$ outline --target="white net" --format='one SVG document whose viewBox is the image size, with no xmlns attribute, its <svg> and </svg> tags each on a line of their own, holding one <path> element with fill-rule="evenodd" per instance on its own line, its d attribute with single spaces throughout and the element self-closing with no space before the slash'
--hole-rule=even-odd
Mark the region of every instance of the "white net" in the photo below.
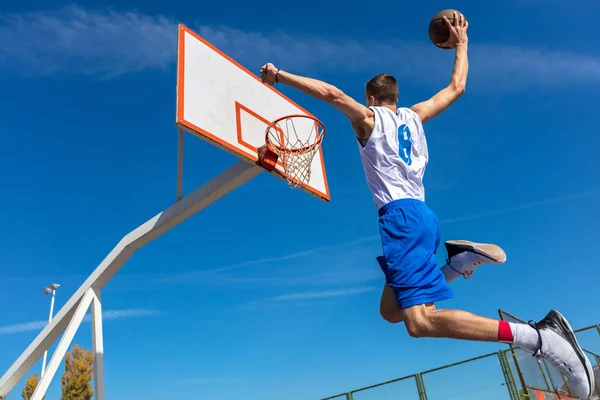
<svg viewBox="0 0 600 400">
<path fill-rule="evenodd" d="M 267 145 L 278 157 L 284 169 L 286 179 L 290 187 L 294 188 L 300 186 L 305 186 L 310 182 L 311 168 L 314 157 L 321 145 L 325 132 L 325 127 L 320 121 L 312 117 L 304 115 L 293 115 L 278 119 L 267 128 L 267 133 L 266 137 Z"/>
</svg>

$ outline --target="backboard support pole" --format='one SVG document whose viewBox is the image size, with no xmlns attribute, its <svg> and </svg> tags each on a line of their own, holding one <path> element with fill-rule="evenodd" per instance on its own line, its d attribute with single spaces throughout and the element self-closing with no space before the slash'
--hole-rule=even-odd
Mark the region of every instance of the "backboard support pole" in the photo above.
<svg viewBox="0 0 600 400">
<path fill-rule="evenodd" d="M 177 184 L 177 195 L 176 200 L 179 201 L 182 199 L 183 175 L 184 151 L 184 134 L 185 134 L 184 130 L 180 128 L 178 131 L 178 161 Z"/>
<path fill-rule="evenodd" d="M 101 294 L 100 289 L 94 288 L 93 291 L 94 297 L 91 304 L 93 355 L 93 369 L 94 391 L 94 398 L 97 400 L 105 400 L 104 379 L 104 353 L 103 340 L 102 317 Z"/>
<path fill-rule="evenodd" d="M 31 398 L 31 400 L 41 400 L 45 397 L 46 391 L 50 383 L 57 371 L 59 366 L 63 359 L 93 299 L 93 293 L 91 289 L 88 289 L 79 303 L 54 353 L 51 358 L 45 373 L 41 377 Z"/>
<path fill-rule="evenodd" d="M 59 345 L 61 351 L 55 350 L 47 372 L 54 370 L 52 374 L 46 373 L 40 380 L 35 399 L 41 399 L 50 382 L 43 380 L 51 378 L 63 357 L 69 343 L 86 312 L 99 292 L 122 267 L 125 263 L 136 251 L 242 185 L 265 171 L 261 166 L 241 160 L 213 179 L 126 235 L 120 241 L 52 319 L 0 379 L 0 399 L 5 398 L 56 340 L 64 333 Z M 96 310 L 96 319 L 98 319 L 99 299 L 92 311 Z M 96 350 L 100 341 L 95 338 Z M 96 320 L 96 330 L 98 325 Z"/>
</svg>

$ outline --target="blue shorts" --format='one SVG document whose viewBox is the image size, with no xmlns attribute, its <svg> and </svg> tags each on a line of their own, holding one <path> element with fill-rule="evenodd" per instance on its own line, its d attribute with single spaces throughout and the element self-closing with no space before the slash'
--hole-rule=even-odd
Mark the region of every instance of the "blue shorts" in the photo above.
<svg viewBox="0 0 600 400">
<path fill-rule="evenodd" d="M 435 214 L 424 202 L 414 199 L 401 199 L 390 202 L 379 209 L 379 225 L 383 251 L 383 255 L 377 258 L 388 284 L 392 289 L 400 309 L 422 304 L 433 303 L 452 298 L 453 294 L 445 279 L 443 272 L 438 267 L 435 260 L 435 254 L 440 243 L 440 225 L 439 220 Z"/>
</svg>

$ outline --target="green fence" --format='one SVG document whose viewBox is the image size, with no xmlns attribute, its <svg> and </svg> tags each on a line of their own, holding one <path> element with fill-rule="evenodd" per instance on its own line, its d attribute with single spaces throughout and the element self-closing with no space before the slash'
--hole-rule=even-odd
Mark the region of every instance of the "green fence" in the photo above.
<svg viewBox="0 0 600 400">
<path fill-rule="evenodd" d="M 572 398 L 570 389 L 563 375 L 555 368 L 543 360 L 538 360 L 529 352 L 512 346 L 507 349 L 462 361 L 430 370 L 361 388 L 322 399 L 323 400 L 480 400 L 567 400 Z M 592 362 L 595 371 L 597 384 L 596 389 L 600 397 L 600 324 L 576 330 L 577 338 Z M 500 319 L 518 323 L 523 321 L 504 311 L 499 309 Z"/>
</svg>

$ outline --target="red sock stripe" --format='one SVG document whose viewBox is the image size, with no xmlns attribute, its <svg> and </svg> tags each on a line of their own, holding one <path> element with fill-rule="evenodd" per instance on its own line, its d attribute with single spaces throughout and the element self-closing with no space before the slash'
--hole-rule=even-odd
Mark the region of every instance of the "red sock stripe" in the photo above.
<svg viewBox="0 0 600 400">
<path fill-rule="evenodd" d="M 513 334 L 509 323 L 505 321 L 499 321 L 498 334 L 499 343 L 500 342 L 505 343 L 512 344 L 514 340 Z"/>
</svg>

